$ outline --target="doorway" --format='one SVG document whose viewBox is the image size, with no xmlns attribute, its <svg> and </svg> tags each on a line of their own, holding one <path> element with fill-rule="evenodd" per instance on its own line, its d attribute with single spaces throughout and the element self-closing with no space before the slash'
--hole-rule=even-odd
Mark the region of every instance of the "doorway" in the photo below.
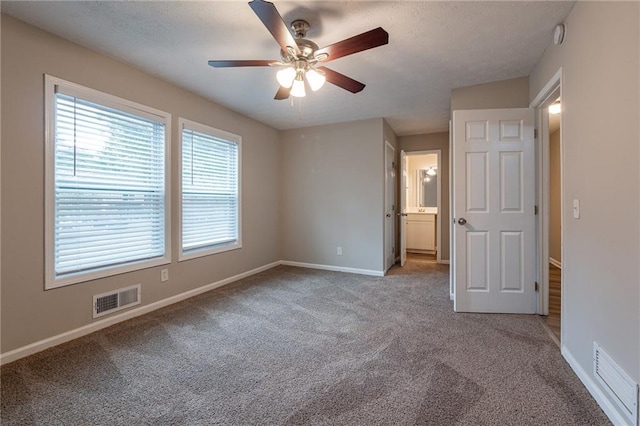
<svg viewBox="0 0 640 426">
<path fill-rule="evenodd" d="M 538 161 L 537 195 L 540 214 L 537 219 L 538 247 L 538 279 L 540 283 L 538 302 L 538 313 L 553 338 L 560 347 L 563 332 L 562 321 L 563 304 L 566 307 L 566 301 L 563 296 L 562 283 L 565 270 L 563 268 L 563 228 L 564 206 L 562 125 L 561 80 L 562 70 L 559 70 L 538 95 L 530 105 L 536 109 L 536 123 L 540 136 L 537 141 Z"/>
<path fill-rule="evenodd" d="M 429 150 L 402 153 L 401 160 L 402 175 L 400 216 L 401 220 L 401 259 L 413 259 L 423 262 L 441 263 L 441 251 L 439 247 L 441 239 L 441 203 L 442 195 L 440 174 L 442 170 L 441 163 L 441 150 Z"/>
<path fill-rule="evenodd" d="M 385 141 L 385 215 L 384 230 L 385 234 L 384 239 L 385 272 L 394 265 L 396 257 L 395 250 L 395 237 L 396 233 L 395 228 L 396 194 L 395 190 L 396 186 L 395 157 L 395 148 L 387 141 Z"/>
</svg>

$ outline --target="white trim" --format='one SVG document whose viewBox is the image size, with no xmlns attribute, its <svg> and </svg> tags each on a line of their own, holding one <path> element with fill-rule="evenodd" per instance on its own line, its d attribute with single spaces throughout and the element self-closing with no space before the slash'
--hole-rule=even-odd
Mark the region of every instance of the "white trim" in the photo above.
<svg viewBox="0 0 640 426">
<path fill-rule="evenodd" d="M 211 290 L 215 289 L 239 280 L 256 274 L 280 265 L 282 262 L 277 261 L 198 288 L 134 309 L 100 320 L 73 330 L 68 331 L 21 347 L 0 355 L 0 366 L 47 349 L 92 333 L 123 321 L 140 316 Z"/>
<path fill-rule="evenodd" d="M 548 115 L 544 115 L 545 105 L 549 103 L 550 97 L 558 90 L 562 97 L 562 80 L 563 70 L 561 66 L 530 103 L 530 107 L 536 109 L 536 124 L 538 128 L 538 137 L 535 142 L 537 150 L 536 180 L 537 180 L 536 198 L 539 208 L 539 214 L 536 218 L 537 234 L 537 279 L 540 284 L 537 303 L 537 314 L 542 315 L 548 315 L 548 296 L 549 290 L 548 263 L 543 260 L 549 258 L 549 170 L 549 150 Z M 561 115 L 560 137 L 562 146 L 563 116 Z M 561 155 L 561 175 L 564 169 L 562 152 Z M 561 200 L 564 199 L 564 187 L 562 183 L 561 192 Z M 565 298 L 561 297 L 561 304 L 565 306 Z M 564 334 L 565 327 L 561 327 L 561 333 Z M 560 180 L 564 180 L 562 174 Z M 560 224 L 562 230 L 564 224 Z M 560 308 L 564 312 L 564 306 Z M 563 315 L 560 321 L 564 321 Z M 564 286 L 561 291 L 564 293 Z"/>
<path fill-rule="evenodd" d="M 442 179 L 440 174 L 437 181 L 437 203 L 436 226 L 436 240 L 438 245 L 442 240 L 441 232 L 442 224 Z M 437 169 L 439 174 L 442 169 L 442 149 L 430 149 L 432 150 L 409 151 L 405 151 L 406 157 L 413 156 L 435 154 L 437 155 Z M 442 256 L 441 250 L 436 250 L 436 257 L 437 263 L 442 263 L 441 254 Z"/>
<path fill-rule="evenodd" d="M 396 231 L 395 227 L 396 219 L 396 212 L 398 207 L 396 202 L 398 198 L 396 195 L 397 184 L 395 175 L 394 173 L 393 182 L 390 189 L 387 183 L 387 174 L 388 172 L 387 167 L 388 157 L 387 159 L 388 152 L 387 148 L 391 149 L 393 153 L 392 164 L 395 163 L 396 157 L 396 150 L 390 142 L 385 139 L 384 158 L 384 205 L 383 210 L 384 214 L 383 225 L 384 238 L 383 263 L 385 270 L 385 274 L 395 263 L 395 262 L 388 265 L 388 254 L 391 255 L 391 253 L 386 253 L 389 247 L 388 234 L 388 226 L 392 227 L 391 232 L 393 239 L 393 246 L 395 250 Z M 393 191 L 393 199 L 392 203 L 394 207 L 390 214 L 392 214 L 391 221 L 388 220 L 386 216 L 387 212 L 387 205 L 389 193 L 388 193 L 391 188 Z M 387 223 L 391 222 L 391 225 Z"/>
<path fill-rule="evenodd" d="M 450 264 L 449 275 L 450 293 L 453 297 L 454 303 L 454 311 L 455 309 L 455 268 L 454 264 L 455 260 L 454 255 L 455 255 L 454 236 L 454 226 L 452 226 L 453 210 L 453 195 L 454 175 L 452 166 L 453 164 L 453 156 L 452 121 L 450 118 L 449 123 L 449 142 L 448 146 L 449 172 L 449 216 L 447 218 L 449 229 L 449 259 L 446 264 Z"/>
<path fill-rule="evenodd" d="M 300 262 L 288 261 L 282 260 L 280 264 L 288 266 L 300 267 L 307 268 L 341 272 L 373 276 L 377 276 L 381 277 L 384 276 L 384 271 L 362 269 L 329 265 L 316 264 Z"/>
<path fill-rule="evenodd" d="M 561 262 L 557 260 L 552 257 L 549 257 L 549 263 L 554 266 L 560 269 L 562 269 L 562 264 Z"/>
<path fill-rule="evenodd" d="M 530 103 L 529 108 L 537 108 L 541 106 L 556 89 L 557 87 L 561 85 L 562 75 L 562 68 L 561 66 L 554 75 L 540 91 L 534 99 Z"/>
<path fill-rule="evenodd" d="M 586 388 L 613 424 L 617 426 L 632 426 L 627 422 L 627 417 L 620 413 L 616 406 L 612 403 L 606 395 L 588 373 L 584 370 L 573 356 L 567 347 L 563 344 L 561 351 L 562 355 Z"/>
<path fill-rule="evenodd" d="M 79 97 L 88 101 L 117 109 L 155 121 L 159 121 L 164 120 L 171 123 L 171 114 L 161 110 L 107 93 L 71 82 L 48 74 L 44 74 L 46 87 L 52 89 L 52 94 L 57 93 L 56 86 L 61 86 L 65 89 L 62 91 L 70 96 Z"/>
<path fill-rule="evenodd" d="M 182 117 L 178 117 L 178 179 L 178 262 L 243 248 L 242 247 L 242 137 L 238 135 L 203 124 L 186 119 Z M 210 136 L 230 142 L 235 143 L 237 147 L 237 200 L 237 239 L 229 243 L 206 247 L 199 250 L 187 251 L 183 251 L 182 218 L 182 178 L 183 174 L 182 163 L 182 153 L 183 143 L 182 136 L 184 128 L 186 129 Z"/>
<path fill-rule="evenodd" d="M 44 112 L 45 128 L 44 137 L 45 155 L 44 208 L 45 212 L 44 225 L 44 258 L 45 262 L 44 283 L 44 289 L 49 290 L 96 279 L 163 265 L 170 264 L 172 251 L 171 232 L 171 114 L 154 108 L 73 83 L 44 73 Z M 58 91 L 73 96 L 77 96 L 92 102 L 137 115 L 156 121 L 164 125 L 164 232 L 165 251 L 163 255 L 150 259 L 142 259 L 119 265 L 94 268 L 86 272 L 64 274 L 60 277 L 56 277 L 55 268 L 54 250 L 55 238 L 54 234 L 55 188 L 55 95 Z"/>
<path fill-rule="evenodd" d="M 444 259 L 446 260 L 441 260 L 437 263 L 441 264 L 445 264 L 449 265 L 450 264 L 450 260 Z"/>
</svg>

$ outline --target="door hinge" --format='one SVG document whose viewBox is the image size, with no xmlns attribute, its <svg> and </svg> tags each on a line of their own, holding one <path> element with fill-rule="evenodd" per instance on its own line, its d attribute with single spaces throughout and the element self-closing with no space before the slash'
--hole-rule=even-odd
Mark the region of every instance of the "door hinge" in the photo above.
<svg viewBox="0 0 640 426">
<path fill-rule="evenodd" d="M 538 129 L 534 129 L 534 139 L 537 139 L 538 137 Z"/>
<path fill-rule="evenodd" d="M 538 215 L 538 207 L 536 204 L 534 207 L 534 215 Z"/>
<path fill-rule="evenodd" d="M 534 282 L 535 292 L 539 292 L 539 286 L 538 282 Z"/>
</svg>

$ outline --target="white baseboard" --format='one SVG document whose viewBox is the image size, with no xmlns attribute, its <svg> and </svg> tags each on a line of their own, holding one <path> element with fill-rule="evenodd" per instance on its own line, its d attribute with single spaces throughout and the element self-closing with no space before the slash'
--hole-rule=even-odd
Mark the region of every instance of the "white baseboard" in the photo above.
<svg viewBox="0 0 640 426">
<path fill-rule="evenodd" d="M 256 274 L 280 265 L 282 263 L 278 261 L 236 275 L 168 298 L 114 315 L 70 331 L 38 341 L 2 354 L 0 354 L 0 366 L 44 350 L 92 333 L 99 330 L 135 317 L 146 314 L 153 311 L 217 288 Z"/>
<path fill-rule="evenodd" d="M 614 425 L 619 426 L 635 426 L 628 422 L 628 418 L 622 414 L 601 389 L 588 372 L 583 369 L 564 344 L 562 346 L 561 353 L 581 381 Z"/>
<path fill-rule="evenodd" d="M 560 269 L 562 269 L 562 263 L 555 259 L 551 257 L 549 257 L 549 263 L 556 267 Z"/>
<path fill-rule="evenodd" d="M 375 276 L 384 276 L 384 271 L 371 270 L 354 268 L 337 266 L 331 265 L 327 265 L 307 263 L 300 262 L 288 261 L 283 260 L 279 264 L 291 266 L 333 271 L 366 275 Z"/>
<path fill-rule="evenodd" d="M 450 260 L 442 259 L 437 263 L 444 264 L 450 264 Z"/>
</svg>

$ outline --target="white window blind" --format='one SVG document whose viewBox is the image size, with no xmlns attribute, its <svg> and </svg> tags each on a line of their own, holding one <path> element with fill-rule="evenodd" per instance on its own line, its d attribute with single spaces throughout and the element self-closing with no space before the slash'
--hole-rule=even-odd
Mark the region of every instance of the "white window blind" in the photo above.
<svg viewBox="0 0 640 426">
<path fill-rule="evenodd" d="M 195 257 L 240 247 L 239 223 L 239 137 L 181 119 L 182 137 L 181 239 L 182 256 Z"/>
<path fill-rule="evenodd" d="M 112 107 L 82 98 L 70 90 L 65 93 L 64 87 L 56 86 L 53 102 L 54 114 L 53 170 L 53 278 L 66 284 L 120 272 L 118 268 L 134 264 L 139 266 L 127 270 L 151 266 L 145 262 L 164 258 L 166 253 L 165 137 L 166 122 L 147 113 L 137 114 L 135 109 Z M 115 269 L 110 273 L 95 273 Z"/>
</svg>

